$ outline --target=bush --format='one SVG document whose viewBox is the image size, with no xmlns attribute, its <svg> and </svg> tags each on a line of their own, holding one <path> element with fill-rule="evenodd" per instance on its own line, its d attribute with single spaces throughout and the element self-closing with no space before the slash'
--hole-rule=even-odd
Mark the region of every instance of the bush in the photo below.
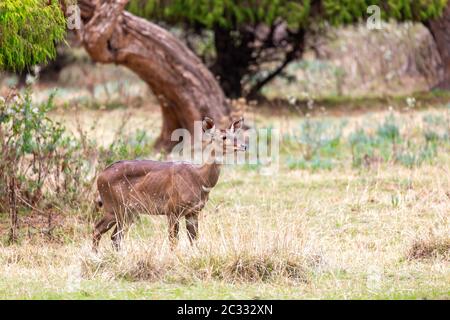
<svg viewBox="0 0 450 320">
<path fill-rule="evenodd" d="M 45 208 L 49 212 L 59 203 L 71 203 L 77 200 L 78 196 L 86 185 L 84 178 L 87 162 L 83 160 L 82 149 L 80 142 L 66 133 L 64 127 L 48 118 L 47 114 L 54 108 L 52 96 L 46 103 L 37 105 L 32 103 L 29 92 L 24 95 L 13 95 L 5 100 L 0 101 L 0 212 L 9 211 L 12 221 L 10 240 L 16 240 L 17 213 L 21 210 L 32 210 L 40 213 Z"/>
</svg>

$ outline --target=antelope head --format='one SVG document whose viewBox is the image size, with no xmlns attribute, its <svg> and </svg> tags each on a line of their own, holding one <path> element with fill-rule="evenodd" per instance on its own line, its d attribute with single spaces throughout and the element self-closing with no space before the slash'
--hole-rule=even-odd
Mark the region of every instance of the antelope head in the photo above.
<svg viewBox="0 0 450 320">
<path fill-rule="evenodd" d="M 239 151 L 247 151 L 247 145 L 241 142 L 242 138 L 239 133 L 243 127 L 244 118 L 241 118 L 232 122 L 227 129 L 217 129 L 213 120 L 207 117 L 205 117 L 202 123 L 203 135 L 203 141 L 207 148 L 211 151 L 213 151 L 216 158 L 220 160 L 220 156 L 224 156 L 231 153 L 235 153 Z"/>
</svg>

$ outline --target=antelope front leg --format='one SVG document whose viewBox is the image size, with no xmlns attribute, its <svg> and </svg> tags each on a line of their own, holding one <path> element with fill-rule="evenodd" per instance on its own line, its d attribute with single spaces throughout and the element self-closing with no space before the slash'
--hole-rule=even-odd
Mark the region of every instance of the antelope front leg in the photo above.
<svg viewBox="0 0 450 320">
<path fill-rule="evenodd" d="M 118 222 L 111 236 L 113 247 L 116 251 L 119 251 L 121 246 L 121 244 L 123 237 L 124 229 L 123 224 Z"/>
<path fill-rule="evenodd" d="M 179 224 L 179 220 L 177 216 L 172 214 L 170 214 L 169 216 L 168 214 L 169 232 L 169 238 L 171 250 L 175 250 L 173 249 L 177 246 L 178 240 Z"/>
<path fill-rule="evenodd" d="M 133 212 L 131 211 L 126 212 L 128 211 L 125 208 L 125 213 L 122 215 L 117 216 L 116 226 L 111 236 L 113 247 L 116 251 L 120 251 L 122 241 L 127 231 L 133 223 L 134 217 L 138 217 L 137 216 L 133 216 Z"/>
<path fill-rule="evenodd" d="M 186 216 L 186 224 L 187 234 L 190 241 L 191 245 L 193 245 L 195 240 L 197 240 L 198 236 L 198 213 L 192 213 L 187 215 Z"/>
</svg>

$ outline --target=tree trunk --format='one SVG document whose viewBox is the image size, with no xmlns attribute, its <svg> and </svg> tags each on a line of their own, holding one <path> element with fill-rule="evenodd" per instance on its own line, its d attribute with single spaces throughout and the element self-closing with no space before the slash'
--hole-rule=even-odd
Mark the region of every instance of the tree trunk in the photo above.
<svg viewBox="0 0 450 320">
<path fill-rule="evenodd" d="M 227 96 L 233 99 L 241 98 L 243 94 L 242 89 L 243 86 L 242 81 L 244 77 L 248 72 L 252 58 L 253 49 L 249 46 L 254 40 L 254 36 L 251 32 L 240 31 L 241 39 L 236 39 L 231 35 L 230 31 L 219 27 L 214 27 L 214 42 L 217 56 L 214 64 L 211 68 L 212 72 L 218 77 L 221 86 Z"/>
<path fill-rule="evenodd" d="M 154 147 L 168 151 L 178 142 L 170 140 L 173 129 L 184 128 L 193 133 L 194 121 L 200 121 L 206 116 L 212 118 L 220 126 L 229 121 L 230 106 L 222 90 L 214 77 L 195 54 L 190 51 L 184 44 L 169 32 L 146 20 L 137 17 L 123 10 L 128 0 L 79 0 L 78 4 L 81 10 L 81 15 L 84 25 L 81 33 L 83 45 L 94 61 L 105 63 L 113 63 L 126 66 L 140 76 L 149 86 L 157 98 L 161 106 L 163 122 L 161 134 Z"/>
<path fill-rule="evenodd" d="M 450 0 L 444 10 L 444 11 L 442 16 L 436 19 L 425 22 L 425 26 L 429 29 L 436 43 L 438 51 L 439 51 L 441 58 L 443 70 L 444 74 L 443 79 L 434 87 L 439 89 L 450 90 Z"/>
</svg>

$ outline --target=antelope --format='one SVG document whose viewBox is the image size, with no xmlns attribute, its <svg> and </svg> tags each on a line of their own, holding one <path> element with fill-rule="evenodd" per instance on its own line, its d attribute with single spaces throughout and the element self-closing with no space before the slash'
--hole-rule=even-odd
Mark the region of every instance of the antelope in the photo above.
<svg viewBox="0 0 450 320">
<path fill-rule="evenodd" d="M 98 191 L 100 195 L 99 204 L 103 209 L 105 215 L 96 223 L 93 235 L 93 250 L 97 251 L 98 245 L 102 235 L 114 226 L 114 230 L 111 237 L 114 249 L 119 250 L 125 227 L 130 225 L 137 214 L 166 215 L 168 220 L 169 240 L 172 249 L 177 246 L 180 219 L 185 217 L 187 233 L 190 243 L 194 243 L 198 236 L 198 216 L 208 200 L 209 194 L 218 182 L 221 166 L 220 160 L 215 154 L 225 154 L 230 152 L 245 151 L 248 146 L 238 143 L 235 132 L 243 127 L 243 119 L 232 122 L 227 130 L 217 129 L 212 119 L 206 117 L 202 123 L 203 135 L 206 139 L 206 143 L 212 151 L 207 161 L 197 165 L 192 163 L 179 161 L 166 162 L 143 160 L 120 161 L 111 165 L 99 174 L 97 181 Z"/>
</svg>

